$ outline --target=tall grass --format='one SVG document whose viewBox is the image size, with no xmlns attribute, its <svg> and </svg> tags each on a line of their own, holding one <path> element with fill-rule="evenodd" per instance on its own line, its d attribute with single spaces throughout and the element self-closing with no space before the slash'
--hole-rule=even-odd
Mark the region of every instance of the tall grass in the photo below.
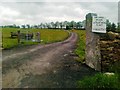
<svg viewBox="0 0 120 90">
<path fill-rule="evenodd" d="M 75 52 L 79 57 L 78 61 L 83 62 L 85 59 L 85 49 L 86 35 L 85 30 L 77 30 L 73 31 L 76 32 L 78 34 L 79 38 L 78 42 L 77 43 L 77 47 L 75 51 Z"/>
<path fill-rule="evenodd" d="M 66 31 L 62 30 L 53 30 L 49 29 L 51 30 L 47 29 L 21 29 L 19 30 L 23 33 L 31 32 L 35 34 L 34 35 L 38 32 L 40 32 L 40 39 L 42 40 L 41 44 L 51 43 L 61 41 L 67 38 L 68 37 L 68 33 Z M 2 31 L 2 46 L 4 49 L 13 47 L 18 46 L 17 38 L 13 38 L 9 37 L 12 35 L 10 35 L 11 33 L 9 32 L 16 32 L 20 29 L 10 28 L 3 28 Z M 33 42 L 32 40 L 30 41 L 23 41 L 25 42 L 21 44 L 25 45 L 28 45 L 37 44 L 37 42 Z M 35 35 L 34 38 L 35 40 Z"/>
</svg>

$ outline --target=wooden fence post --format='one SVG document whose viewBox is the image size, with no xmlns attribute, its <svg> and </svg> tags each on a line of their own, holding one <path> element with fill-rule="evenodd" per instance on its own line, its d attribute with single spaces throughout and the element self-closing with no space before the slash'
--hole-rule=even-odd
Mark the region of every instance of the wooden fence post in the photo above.
<svg viewBox="0 0 120 90">
<path fill-rule="evenodd" d="M 20 42 L 20 29 L 18 32 L 18 45 Z"/>
</svg>

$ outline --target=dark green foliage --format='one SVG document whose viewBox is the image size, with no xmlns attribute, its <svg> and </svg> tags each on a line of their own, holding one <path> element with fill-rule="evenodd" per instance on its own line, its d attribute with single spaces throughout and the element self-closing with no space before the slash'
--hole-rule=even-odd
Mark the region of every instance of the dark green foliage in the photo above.
<svg viewBox="0 0 120 90">
<path fill-rule="evenodd" d="M 120 28 L 119 24 L 117 25 L 114 23 L 112 23 L 108 20 L 106 20 L 106 29 L 109 33 L 109 31 L 116 32 L 116 29 L 118 32 L 118 28 Z"/>
<path fill-rule="evenodd" d="M 67 25 L 66 28 L 66 30 L 70 30 L 71 29 L 70 26 Z"/>
<path fill-rule="evenodd" d="M 99 73 L 94 76 L 92 77 L 86 77 L 82 80 L 78 82 L 78 88 L 90 88 L 94 89 L 99 88 L 109 88 L 120 89 L 120 79 L 118 78 L 120 78 L 118 74 L 111 75 L 101 74 L 103 73 Z"/>
<path fill-rule="evenodd" d="M 116 31 L 116 27 L 115 23 L 112 23 L 111 27 L 111 31 L 115 32 Z"/>
<path fill-rule="evenodd" d="M 120 23 L 118 23 L 117 26 L 117 32 L 120 32 Z"/>
<path fill-rule="evenodd" d="M 106 20 L 106 27 L 107 31 L 111 31 L 111 26 L 112 28 L 111 22 L 108 21 L 110 20 Z"/>
<path fill-rule="evenodd" d="M 29 28 L 27 29 L 32 28 L 36 29 L 35 28 L 37 29 L 39 28 L 43 29 L 41 28 L 48 29 L 64 29 L 68 30 L 75 29 L 80 29 L 78 30 L 83 29 L 85 29 L 85 20 L 83 21 L 77 21 L 79 22 L 71 21 L 65 21 L 59 22 L 59 21 L 47 23 L 43 23 L 32 25 L 28 24 L 18 25 L 18 26 L 14 24 L 12 25 L 0 26 L 0 27 L 5 28 L 24 28 L 22 29 Z"/>
</svg>

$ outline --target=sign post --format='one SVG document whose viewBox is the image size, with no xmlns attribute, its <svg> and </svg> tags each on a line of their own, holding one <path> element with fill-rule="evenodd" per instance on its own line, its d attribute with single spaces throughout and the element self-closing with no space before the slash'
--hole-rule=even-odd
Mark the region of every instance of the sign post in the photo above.
<svg viewBox="0 0 120 90">
<path fill-rule="evenodd" d="M 92 23 L 92 32 L 101 33 L 106 33 L 106 19 L 103 17 L 101 17 L 93 16 Z"/>
<path fill-rule="evenodd" d="M 98 71 L 101 71 L 101 58 L 100 47 L 100 43 L 99 45 L 100 38 L 99 33 L 106 33 L 106 21 L 104 17 L 98 17 L 97 14 L 93 13 L 90 13 L 86 15 L 86 49 L 85 51 L 86 55 L 86 59 L 85 61 L 88 66 Z"/>
<path fill-rule="evenodd" d="M 18 45 L 20 42 L 20 30 L 17 32 L 18 36 Z"/>
</svg>

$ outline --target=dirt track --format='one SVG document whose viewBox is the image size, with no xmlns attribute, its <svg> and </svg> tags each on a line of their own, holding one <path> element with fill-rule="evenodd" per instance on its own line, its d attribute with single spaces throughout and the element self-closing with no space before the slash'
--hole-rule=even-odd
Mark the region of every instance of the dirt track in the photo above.
<svg viewBox="0 0 120 90">
<path fill-rule="evenodd" d="M 96 73 L 95 71 L 89 68 L 85 65 L 80 64 L 79 62 L 75 61 L 75 57 L 77 56 L 74 56 L 73 51 L 75 49 L 77 40 L 77 34 L 75 33 L 71 33 L 71 36 L 66 40 L 62 42 L 52 43 L 54 44 L 40 45 L 35 45 L 24 48 L 18 49 L 13 50 L 3 51 L 3 88 L 6 87 L 13 87 L 32 88 L 75 88 L 76 86 L 76 81 L 82 79 L 84 76 L 89 75 Z"/>
</svg>

